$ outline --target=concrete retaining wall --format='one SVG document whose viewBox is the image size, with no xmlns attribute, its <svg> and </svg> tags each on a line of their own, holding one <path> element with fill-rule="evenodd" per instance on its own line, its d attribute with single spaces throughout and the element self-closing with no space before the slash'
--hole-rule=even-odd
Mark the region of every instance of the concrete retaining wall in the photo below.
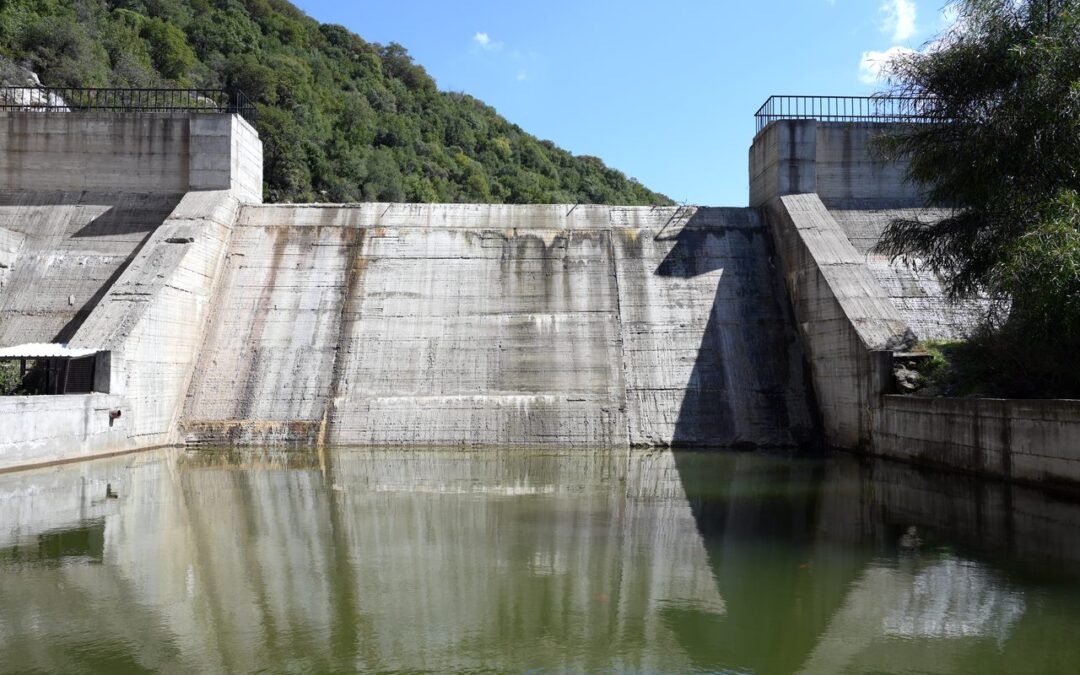
<svg viewBox="0 0 1080 675">
<path fill-rule="evenodd" d="M 746 209 L 627 208 L 565 205 L 524 206 L 367 204 L 342 207 L 246 206 L 230 250 L 221 295 L 188 400 L 184 423 L 189 441 L 262 443 L 290 441 L 346 444 L 618 446 L 732 444 L 784 445 L 805 440 L 812 434 L 797 340 L 771 256 L 767 233 L 754 212 Z"/>
<path fill-rule="evenodd" d="M 88 394 L 88 395 L 0 397 L 0 425 L 3 429 L 0 439 L 0 471 L 18 467 L 74 460 L 110 454 L 129 448 L 130 419 L 123 417 L 110 421 L 109 411 L 127 409 L 127 400 L 121 396 L 106 394 Z"/>
<path fill-rule="evenodd" d="M 1043 485 L 1080 484 L 1080 400 L 1054 400 L 950 399 L 887 395 L 875 414 L 874 453 L 881 455 Z"/>
<path fill-rule="evenodd" d="M 772 123 L 756 139 L 750 154 L 751 200 L 764 210 L 783 263 L 784 275 L 810 368 L 827 441 L 832 445 L 925 464 L 1039 484 L 1080 484 L 1080 402 L 918 398 L 893 395 L 892 352 L 906 348 L 916 339 L 960 338 L 979 321 L 986 304 L 979 297 L 963 303 L 950 303 L 936 274 L 919 268 L 919 261 L 891 261 L 872 252 L 885 226 L 895 218 L 941 218 L 948 211 L 920 206 L 919 194 L 904 182 L 904 166 L 884 161 L 872 148 L 872 138 L 886 129 L 883 125 L 821 123 L 797 120 Z"/>
<path fill-rule="evenodd" d="M 111 352 L 110 391 L 124 394 L 129 401 L 130 439 L 134 445 L 156 445 L 176 441 L 175 430 L 183 398 L 190 378 L 239 205 L 237 199 L 228 192 L 189 192 L 101 301 L 100 305 L 71 340 L 71 347 L 100 349 Z"/>
<path fill-rule="evenodd" d="M 143 193 L 182 193 L 191 190 L 233 190 L 243 201 L 262 202 L 262 148 L 255 131 L 238 115 L 175 113 L 120 113 L 0 112 L 0 190 L 29 191 L 85 191 Z"/>
<path fill-rule="evenodd" d="M 837 222 L 857 251 L 872 274 L 915 335 L 921 340 L 952 340 L 965 338 L 981 321 L 989 307 L 985 297 L 954 300 L 948 296 L 942 278 L 918 259 L 895 260 L 872 251 L 887 226 L 895 219 L 919 220 L 931 222 L 947 215 L 949 210 L 929 208 L 864 209 L 860 208 L 830 208 L 829 212 Z"/>
</svg>

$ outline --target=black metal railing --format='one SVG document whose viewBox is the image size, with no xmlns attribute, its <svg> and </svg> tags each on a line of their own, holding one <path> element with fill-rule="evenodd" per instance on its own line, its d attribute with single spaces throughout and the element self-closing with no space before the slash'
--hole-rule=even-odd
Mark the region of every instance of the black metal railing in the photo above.
<svg viewBox="0 0 1080 675">
<path fill-rule="evenodd" d="M 768 98 L 755 114 L 756 132 L 760 133 L 769 123 L 779 120 L 811 119 L 828 122 L 922 123 L 936 121 L 929 113 L 929 99 L 913 97 L 887 96 L 827 96 L 775 95 Z"/>
<path fill-rule="evenodd" d="M 182 112 L 239 114 L 254 125 L 256 117 L 256 106 L 241 92 L 228 92 L 221 90 L 130 88 L 15 87 L 4 86 L 0 88 L 0 110 L 49 111 Z"/>
</svg>

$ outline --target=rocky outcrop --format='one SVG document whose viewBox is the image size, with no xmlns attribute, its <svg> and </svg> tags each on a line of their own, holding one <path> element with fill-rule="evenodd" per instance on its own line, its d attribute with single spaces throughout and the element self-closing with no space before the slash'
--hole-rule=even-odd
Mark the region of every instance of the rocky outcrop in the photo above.
<svg viewBox="0 0 1080 675">
<path fill-rule="evenodd" d="M 45 88 L 37 74 L 25 67 L 4 58 L 0 57 L 0 106 L 35 111 L 69 112 L 70 110 L 63 98 Z"/>
</svg>

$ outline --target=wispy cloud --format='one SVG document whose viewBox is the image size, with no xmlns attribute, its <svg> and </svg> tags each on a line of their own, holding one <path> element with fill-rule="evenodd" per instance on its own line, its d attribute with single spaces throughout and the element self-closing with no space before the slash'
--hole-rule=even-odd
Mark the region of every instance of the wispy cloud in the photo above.
<svg viewBox="0 0 1080 675">
<path fill-rule="evenodd" d="M 516 75 L 516 80 L 519 81 L 523 81 L 527 79 L 527 75 L 526 71 L 522 70 L 519 70 Z"/>
<path fill-rule="evenodd" d="M 902 46 L 894 46 L 884 51 L 869 51 L 863 52 L 859 67 L 859 79 L 866 84 L 881 84 L 885 82 L 887 74 L 887 66 L 891 61 L 899 56 L 914 53 L 913 49 Z"/>
<path fill-rule="evenodd" d="M 917 16 L 917 7 L 914 0 L 887 0 L 880 6 L 879 10 L 884 16 L 881 25 L 882 32 L 890 34 L 893 43 L 905 42 L 915 35 L 917 28 L 916 24 Z"/>
</svg>

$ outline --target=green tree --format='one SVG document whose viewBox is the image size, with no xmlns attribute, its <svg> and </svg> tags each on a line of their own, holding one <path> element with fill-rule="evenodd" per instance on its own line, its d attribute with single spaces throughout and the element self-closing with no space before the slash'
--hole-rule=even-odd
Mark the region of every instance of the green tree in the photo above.
<svg viewBox="0 0 1080 675">
<path fill-rule="evenodd" d="M 1077 193 L 1080 189 L 1080 0 L 957 0 L 957 26 L 927 50 L 899 58 L 890 65 L 893 93 L 917 97 L 933 123 L 909 126 L 886 137 L 885 150 L 908 161 L 909 175 L 935 203 L 954 207 L 950 216 L 931 222 L 898 219 L 887 228 L 877 250 L 889 255 L 918 257 L 944 277 L 949 291 L 957 297 L 981 292 L 1000 302 L 983 339 L 1010 353 L 1011 372 L 1001 374 L 1013 393 L 1062 395 L 1080 393 L 1080 361 L 1073 357 L 1080 345 L 1080 295 Z"/>
</svg>

